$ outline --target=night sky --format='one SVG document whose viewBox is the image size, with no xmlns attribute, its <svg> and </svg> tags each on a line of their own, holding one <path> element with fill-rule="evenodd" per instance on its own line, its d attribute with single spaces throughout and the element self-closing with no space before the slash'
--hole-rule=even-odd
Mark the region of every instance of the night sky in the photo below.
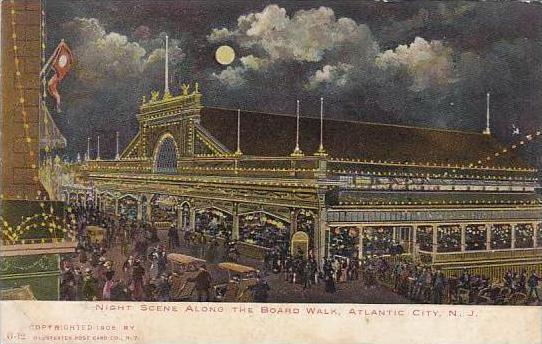
<svg viewBox="0 0 542 344">
<path fill-rule="evenodd" d="M 71 158 L 86 151 L 86 137 L 102 136 L 101 157 L 113 157 L 115 132 L 120 130 L 121 148 L 137 133 L 136 115 L 141 98 L 152 90 L 163 90 L 164 35 L 170 36 L 170 86 L 176 94 L 181 83 L 199 81 L 205 105 L 240 108 L 266 112 L 295 112 L 295 99 L 301 99 L 301 115 L 318 115 L 320 96 L 325 98 L 326 116 L 346 119 L 454 129 L 481 132 L 485 125 L 485 94 L 491 92 L 492 131 L 500 141 L 509 144 L 542 127 L 542 4 L 537 2 L 446 2 L 274 1 L 70 1 L 48 0 L 46 4 L 47 54 L 51 53 L 60 39 L 64 38 L 74 52 L 77 62 L 75 68 L 60 86 L 62 112 L 52 114 L 68 142 L 67 155 Z M 214 60 L 214 51 L 223 44 L 233 46 L 237 56 L 230 66 L 222 66 Z M 536 142 L 521 148 L 520 153 L 542 169 L 542 143 Z M 513 126 L 520 128 L 520 135 L 513 135 Z"/>
</svg>

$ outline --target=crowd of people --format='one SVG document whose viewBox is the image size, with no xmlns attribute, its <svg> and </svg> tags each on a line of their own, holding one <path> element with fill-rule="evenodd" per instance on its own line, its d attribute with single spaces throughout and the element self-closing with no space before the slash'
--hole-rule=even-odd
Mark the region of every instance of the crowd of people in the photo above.
<svg viewBox="0 0 542 344">
<path fill-rule="evenodd" d="M 380 283 L 386 284 L 396 292 L 416 303 L 453 304 L 522 304 L 534 301 L 539 302 L 538 286 L 540 278 L 534 270 L 529 273 L 525 270 L 518 272 L 509 271 L 499 280 L 492 280 L 486 276 L 470 273 L 466 268 L 458 275 L 445 276 L 442 270 L 415 263 L 406 259 L 397 259 L 393 264 L 382 257 L 368 258 L 364 263 L 364 280 L 367 285 L 373 287 Z"/>
<path fill-rule="evenodd" d="M 540 279 L 536 272 L 523 270 L 519 272 L 509 271 L 498 281 L 464 270 L 457 276 L 445 275 L 443 271 L 413 261 L 398 249 L 392 255 L 380 256 L 369 256 L 362 259 L 335 256 L 324 259 L 321 269 L 313 254 L 299 250 L 294 254 L 280 246 L 265 250 L 262 271 L 252 289 L 255 300 L 266 300 L 270 288 L 264 278 L 270 274 L 278 275 L 278 280 L 296 285 L 302 290 L 318 287 L 324 292 L 336 293 L 338 283 L 353 283 L 365 288 L 376 288 L 383 285 L 415 303 L 482 304 L 517 304 L 540 300 L 538 287 Z M 167 253 L 178 251 L 181 245 L 178 229 L 174 226 L 167 230 L 167 245 L 161 242 L 156 229 L 149 224 L 123 217 L 114 217 L 101 212 L 90 203 L 85 206 L 73 205 L 68 219 L 76 228 L 78 243 L 76 257 L 68 257 L 63 263 L 61 286 L 61 299 L 66 300 L 109 300 L 164 301 L 172 300 L 172 280 L 175 276 L 174 271 L 168 268 Z M 237 241 L 228 236 L 219 238 L 205 235 L 203 231 L 184 230 L 183 244 L 192 256 L 203 259 L 210 264 L 221 261 L 238 262 L 240 258 Z M 194 280 L 197 286 L 196 291 L 199 300 L 208 301 L 210 284 L 205 266 Z M 86 229 L 90 226 L 100 226 L 102 235 L 92 234 Z M 121 254 L 115 258 L 111 252 L 120 248 Z"/>
</svg>

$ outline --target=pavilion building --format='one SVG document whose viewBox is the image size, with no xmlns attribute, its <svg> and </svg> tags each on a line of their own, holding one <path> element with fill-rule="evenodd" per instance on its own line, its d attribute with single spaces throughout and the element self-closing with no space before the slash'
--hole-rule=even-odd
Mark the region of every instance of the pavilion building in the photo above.
<svg viewBox="0 0 542 344">
<path fill-rule="evenodd" d="M 180 95 L 153 93 L 151 99 L 142 103 L 138 112 L 139 131 L 117 160 L 89 160 L 77 170 L 77 179 L 87 188 L 92 185 L 94 196 L 103 211 L 147 221 L 166 229 L 173 223 L 180 229 L 200 231 L 213 236 L 236 239 L 243 254 L 261 258 L 266 250 L 274 247 L 292 252 L 312 253 L 321 262 L 322 258 L 334 256 L 353 257 L 390 254 L 390 249 L 399 245 L 416 260 L 442 268 L 445 273 L 452 274 L 464 267 L 496 276 L 508 269 L 542 270 L 542 202 L 535 190 L 538 186 L 537 171 L 489 134 L 304 117 L 292 115 L 260 113 L 202 106 L 200 90 L 196 84 L 192 91 L 186 85 Z M 64 198 L 77 199 L 77 190 L 66 190 Z"/>
</svg>

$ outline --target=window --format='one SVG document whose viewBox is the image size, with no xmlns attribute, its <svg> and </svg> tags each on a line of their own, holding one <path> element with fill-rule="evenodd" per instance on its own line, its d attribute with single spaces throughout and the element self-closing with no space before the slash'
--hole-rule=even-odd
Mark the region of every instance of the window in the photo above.
<svg viewBox="0 0 542 344">
<path fill-rule="evenodd" d="M 167 137 L 161 142 L 157 153 L 156 160 L 156 173 L 175 174 L 177 170 L 177 151 L 176 146 L 174 141 L 172 137 Z"/>
</svg>

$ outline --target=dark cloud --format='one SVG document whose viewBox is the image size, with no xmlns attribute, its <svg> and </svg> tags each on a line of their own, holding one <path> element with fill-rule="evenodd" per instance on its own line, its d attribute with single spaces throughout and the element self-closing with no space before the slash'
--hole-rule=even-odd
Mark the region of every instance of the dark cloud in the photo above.
<svg viewBox="0 0 542 344">
<path fill-rule="evenodd" d="M 540 110 L 542 102 L 542 7 L 539 3 L 499 2 L 380 2 L 278 1 L 275 5 L 264 1 L 227 2 L 220 6 L 213 2 L 138 1 L 48 2 L 50 39 L 66 38 L 78 58 L 77 68 L 62 87 L 65 114 L 57 117 L 74 153 L 85 149 L 87 136 L 105 135 L 112 143 L 118 129 L 125 144 L 137 130 L 135 118 L 139 99 L 153 89 L 161 89 L 163 81 L 164 36 L 167 31 L 171 38 L 171 71 L 174 88 L 182 82 L 199 81 L 207 104 L 238 107 L 271 112 L 294 112 L 296 99 L 301 99 L 302 114 L 318 113 L 318 99 L 324 95 L 327 115 L 343 118 L 481 131 L 485 122 L 485 93 L 491 91 L 493 131 L 501 141 L 510 142 L 518 138 L 511 135 L 512 123 L 524 130 L 542 126 Z M 237 58 L 231 66 L 221 67 L 213 59 L 214 50 L 221 44 L 229 44 L 236 50 Z M 540 161 L 541 144 L 533 144 L 522 150 L 533 162 Z"/>
</svg>

